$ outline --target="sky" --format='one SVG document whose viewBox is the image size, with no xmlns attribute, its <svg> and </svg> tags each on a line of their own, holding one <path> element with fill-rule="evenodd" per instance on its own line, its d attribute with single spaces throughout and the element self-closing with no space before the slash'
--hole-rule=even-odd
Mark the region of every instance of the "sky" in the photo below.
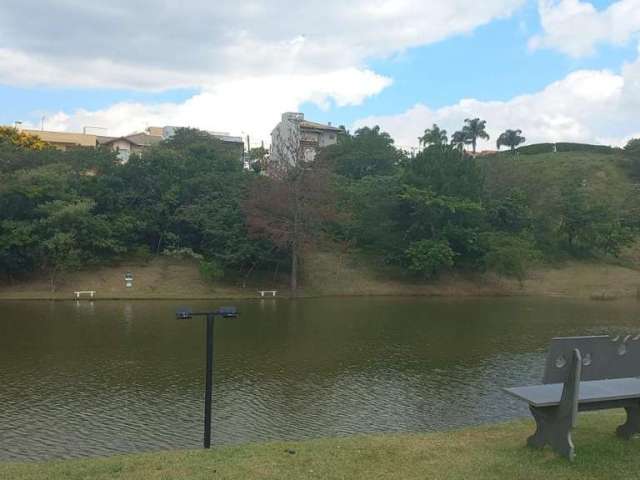
<svg viewBox="0 0 640 480">
<path fill-rule="evenodd" d="M 303 111 L 307 119 L 346 126 L 352 132 L 363 126 L 381 125 L 403 149 L 415 147 L 422 132 L 436 123 L 451 133 L 461 127 L 465 118 L 484 118 L 491 138 L 479 147 L 492 149 L 499 134 L 506 129 L 521 129 L 528 142 L 571 141 L 618 145 L 640 135 L 640 0 L 349 0 L 241 0 L 184 0 L 177 2 L 166 0 L 1 0 L 0 5 L 0 125 L 22 121 L 24 126 L 74 132 L 93 126 L 95 133 L 121 135 L 143 130 L 149 126 L 187 126 L 251 137 L 253 145 L 265 142 L 284 111 Z"/>
</svg>

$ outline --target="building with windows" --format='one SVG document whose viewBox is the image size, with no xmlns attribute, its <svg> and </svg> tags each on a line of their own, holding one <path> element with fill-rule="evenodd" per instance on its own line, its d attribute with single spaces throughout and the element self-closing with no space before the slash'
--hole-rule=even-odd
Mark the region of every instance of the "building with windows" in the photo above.
<svg viewBox="0 0 640 480">
<path fill-rule="evenodd" d="M 297 165 L 301 161 L 313 161 L 319 149 L 337 143 L 338 136 L 342 130 L 329 124 L 323 124 L 306 120 L 303 113 L 293 112 L 282 113 L 281 120 L 271 133 L 271 150 L 268 168 L 286 168 Z"/>
</svg>

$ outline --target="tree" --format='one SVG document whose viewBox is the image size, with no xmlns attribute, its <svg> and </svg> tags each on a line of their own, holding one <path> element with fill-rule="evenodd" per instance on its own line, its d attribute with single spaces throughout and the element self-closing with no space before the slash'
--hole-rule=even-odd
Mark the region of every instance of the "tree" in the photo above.
<svg viewBox="0 0 640 480">
<path fill-rule="evenodd" d="M 249 160 L 249 164 L 254 172 L 259 173 L 263 171 L 265 167 L 268 151 L 264 146 L 260 146 L 251 149 L 248 154 Z"/>
<path fill-rule="evenodd" d="M 20 148 L 40 151 L 46 148 L 48 144 L 35 135 L 33 135 L 23 132 L 11 127 L 0 127 L 0 143 L 7 143 Z"/>
<path fill-rule="evenodd" d="M 289 254 L 290 258 L 290 288 L 292 296 L 297 296 L 300 257 L 303 249 L 314 242 L 320 235 L 323 223 L 336 218 L 335 203 L 335 196 L 331 190 L 329 170 L 323 160 L 303 161 L 301 151 L 297 151 L 297 161 L 286 168 L 278 168 L 271 170 L 269 176 L 256 176 L 253 180 L 243 206 L 249 230 L 255 237 L 264 237 Z M 290 146 L 291 151 L 295 151 L 294 147 Z"/>
<path fill-rule="evenodd" d="M 321 150 L 319 157 L 328 163 L 337 174 L 351 179 L 358 180 L 370 175 L 391 175 L 404 158 L 402 152 L 395 147 L 393 139 L 388 133 L 382 131 L 378 125 L 371 128 L 364 127 L 357 130 L 354 135 L 344 134 L 340 135 L 338 144 L 327 147 Z"/>
<path fill-rule="evenodd" d="M 514 153 L 516 147 L 526 141 L 525 137 L 521 135 L 522 131 L 520 129 L 514 130 L 508 129 L 500 135 L 497 140 L 496 144 L 499 151 L 502 145 L 509 146 Z"/>
<path fill-rule="evenodd" d="M 464 146 L 467 142 L 466 140 L 467 138 L 465 132 L 460 130 L 453 133 L 451 139 L 451 145 L 455 147 L 460 150 L 462 150 Z"/>
<path fill-rule="evenodd" d="M 464 139 L 465 143 L 472 145 L 472 150 L 474 154 L 476 150 L 477 139 L 479 138 L 487 140 L 490 138 L 486 130 L 486 121 L 478 118 L 470 119 L 465 119 L 465 124 L 462 130 L 465 138 Z"/>
<path fill-rule="evenodd" d="M 446 240 L 430 240 L 426 239 L 413 242 L 407 250 L 406 255 L 409 262 L 409 270 L 414 273 L 420 274 L 425 278 L 431 278 L 436 276 L 443 271 L 450 268 L 454 265 L 455 253 L 451 248 Z"/>
<path fill-rule="evenodd" d="M 418 138 L 421 145 L 427 146 L 432 145 L 445 145 L 448 143 L 448 139 L 446 130 L 440 129 L 438 125 L 434 123 L 431 129 L 426 129 L 423 136 Z"/>
<path fill-rule="evenodd" d="M 636 138 L 628 141 L 624 149 L 624 155 L 630 163 L 630 172 L 632 176 L 636 178 L 640 178 L 640 138 Z"/>
</svg>

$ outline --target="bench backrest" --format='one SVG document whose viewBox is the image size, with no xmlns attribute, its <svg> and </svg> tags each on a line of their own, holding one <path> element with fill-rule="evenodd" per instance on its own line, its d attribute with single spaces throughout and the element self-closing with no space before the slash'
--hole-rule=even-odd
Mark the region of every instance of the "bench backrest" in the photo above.
<svg viewBox="0 0 640 480">
<path fill-rule="evenodd" d="M 633 377 L 640 377 L 640 335 L 616 336 L 562 337 L 552 339 L 546 361 L 543 383 L 563 383 L 567 377 L 573 349 L 577 348 L 581 354 L 583 362 L 581 380 L 585 381 Z"/>
</svg>

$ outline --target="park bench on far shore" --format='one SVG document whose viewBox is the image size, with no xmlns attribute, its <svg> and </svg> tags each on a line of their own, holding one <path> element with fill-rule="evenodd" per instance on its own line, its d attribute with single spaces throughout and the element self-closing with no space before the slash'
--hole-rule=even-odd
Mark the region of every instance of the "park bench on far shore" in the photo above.
<svg viewBox="0 0 640 480">
<path fill-rule="evenodd" d="M 276 297 L 277 293 L 277 290 L 259 290 L 258 293 L 261 297 L 269 296 Z"/>
<path fill-rule="evenodd" d="M 88 295 L 91 297 L 89 298 L 94 298 L 96 291 L 75 291 L 74 294 L 75 294 L 75 298 L 78 299 L 82 296 L 80 295 Z"/>
<path fill-rule="evenodd" d="M 526 440 L 530 447 L 541 448 L 549 444 L 554 451 L 571 460 L 575 459 L 575 450 L 571 436 L 578 412 L 618 408 L 625 408 L 627 415 L 627 421 L 617 428 L 617 435 L 625 439 L 640 431 L 640 364 L 640 335 L 630 336 L 615 337 L 601 336 L 552 338 L 546 362 L 543 385 L 506 388 L 506 392 L 529 403 L 530 410 L 536 422 L 536 432 Z"/>
</svg>

